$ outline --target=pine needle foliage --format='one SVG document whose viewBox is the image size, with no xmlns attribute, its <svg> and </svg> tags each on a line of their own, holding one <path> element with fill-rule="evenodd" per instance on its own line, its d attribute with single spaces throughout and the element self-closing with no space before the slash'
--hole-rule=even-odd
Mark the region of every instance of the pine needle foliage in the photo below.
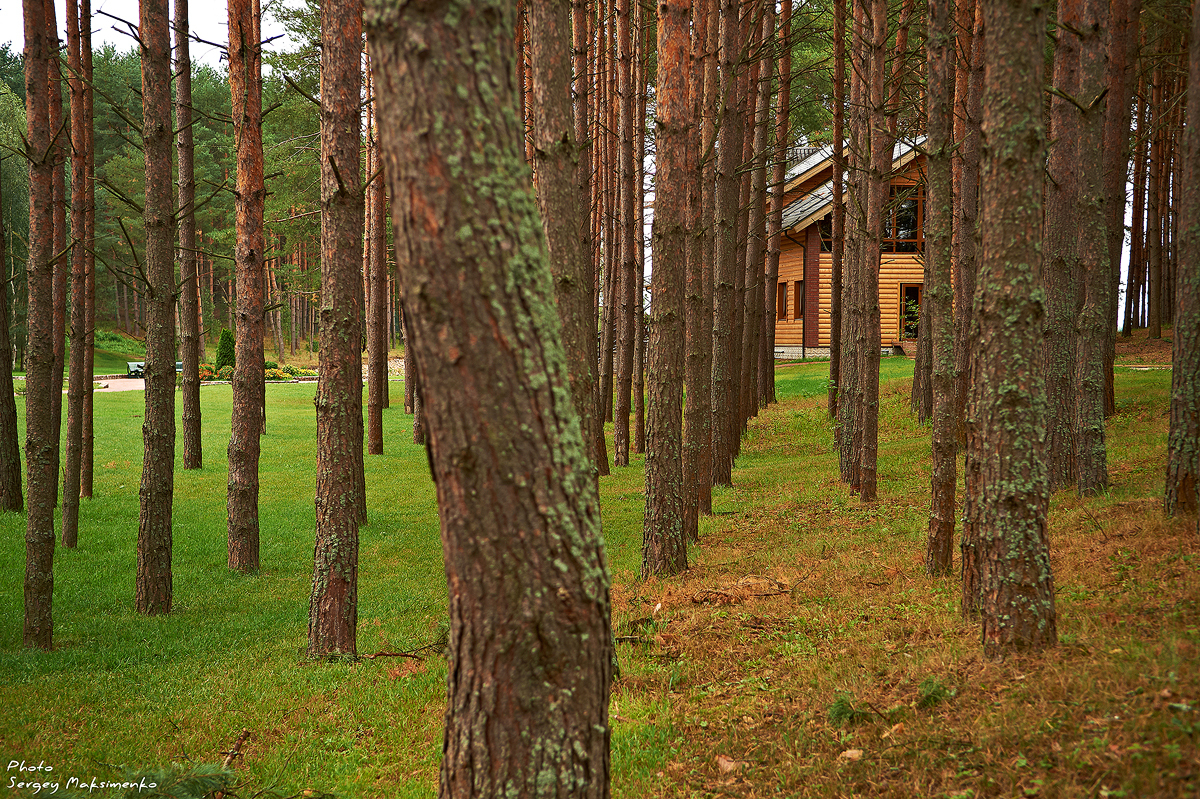
<svg viewBox="0 0 1200 799">
<path fill-rule="evenodd" d="M 223 329 L 220 337 L 215 365 L 217 373 L 225 366 L 235 367 L 235 339 L 233 333 L 227 329 Z"/>
</svg>

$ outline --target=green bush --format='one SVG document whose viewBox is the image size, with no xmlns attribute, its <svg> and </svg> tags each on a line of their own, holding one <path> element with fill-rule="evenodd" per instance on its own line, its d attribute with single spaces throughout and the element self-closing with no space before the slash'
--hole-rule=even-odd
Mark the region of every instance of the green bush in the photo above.
<svg viewBox="0 0 1200 799">
<path fill-rule="evenodd" d="M 264 361 L 264 370 L 269 370 L 278 369 L 279 367 L 278 363 L 273 361 Z"/>
<path fill-rule="evenodd" d="M 300 368 L 294 365 L 288 364 L 281 367 L 281 371 L 282 371 L 287 375 L 293 377 L 298 376 L 301 372 Z"/>
<path fill-rule="evenodd" d="M 213 365 L 207 363 L 199 364 L 198 371 L 200 381 L 205 381 L 213 379 L 215 372 Z"/>
<path fill-rule="evenodd" d="M 216 376 L 218 380 L 228 381 L 232 379 L 234 368 L 232 365 L 227 365 L 218 369 Z"/>
<path fill-rule="evenodd" d="M 233 335 L 228 329 L 223 329 L 220 336 L 215 365 L 218 374 L 226 367 L 232 368 L 235 364 L 235 340 Z"/>
<path fill-rule="evenodd" d="M 276 368 L 269 368 L 265 370 L 265 380 L 289 380 L 290 376 L 280 369 Z"/>
</svg>

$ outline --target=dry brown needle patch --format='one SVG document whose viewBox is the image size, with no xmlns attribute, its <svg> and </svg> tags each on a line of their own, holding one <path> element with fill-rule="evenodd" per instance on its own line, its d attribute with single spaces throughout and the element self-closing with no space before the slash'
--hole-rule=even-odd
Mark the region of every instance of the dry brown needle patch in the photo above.
<svg viewBox="0 0 1200 799">
<path fill-rule="evenodd" d="M 1118 417 L 1145 404 L 1146 418 L 1138 424 L 1112 422 L 1109 435 L 1115 487 L 1106 496 L 1081 498 L 1064 491 L 1054 498 L 1051 521 L 1060 646 L 1049 651 L 990 663 L 982 657 L 977 624 L 959 617 L 959 580 L 930 578 L 922 566 L 929 473 L 908 462 L 928 455 L 928 435 L 907 420 L 907 383 L 895 380 L 883 394 L 881 418 L 897 420 L 880 439 L 887 489 L 873 505 L 862 505 L 833 479 L 837 464 L 827 442 L 801 437 L 822 427 L 821 397 L 788 399 L 753 420 L 732 489 L 719 495 L 716 516 L 707 522 L 690 571 L 676 579 L 621 583 L 614 587 L 614 618 L 621 673 L 614 695 L 614 791 L 617 796 L 1153 797 L 1200 796 L 1200 540 L 1193 520 L 1166 520 L 1161 512 L 1165 385 L 1154 393 L 1120 394 Z"/>
</svg>

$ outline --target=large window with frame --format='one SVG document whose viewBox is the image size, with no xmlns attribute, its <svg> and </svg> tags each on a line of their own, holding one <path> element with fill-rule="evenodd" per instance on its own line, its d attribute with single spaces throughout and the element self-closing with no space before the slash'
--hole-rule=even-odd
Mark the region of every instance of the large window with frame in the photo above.
<svg viewBox="0 0 1200 799">
<path fill-rule="evenodd" d="M 787 292 L 787 281 L 778 283 L 777 290 L 777 320 L 786 320 L 788 303 Z"/>
<path fill-rule="evenodd" d="M 925 192 L 923 184 L 891 185 L 889 201 L 884 210 L 881 251 L 887 253 L 923 253 L 924 241 L 923 235 Z M 818 222 L 822 252 L 830 252 L 832 248 L 832 213 Z"/>
<path fill-rule="evenodd" d="M 793 306 L 795 314 L 795 320 L 799 321 L 803 321 L 805 312 L 804 289 L 804 281 L 794 281 L 794 297 Z"/>
<path fill-rule="evenodd" d="M 883 252 L 908 253 L 923 252 L 923 222 L 925 193 L 923 183 L 910 185 L 891 185 L 889 203 L 885 209 L 881 248 Z"/>
</svg>

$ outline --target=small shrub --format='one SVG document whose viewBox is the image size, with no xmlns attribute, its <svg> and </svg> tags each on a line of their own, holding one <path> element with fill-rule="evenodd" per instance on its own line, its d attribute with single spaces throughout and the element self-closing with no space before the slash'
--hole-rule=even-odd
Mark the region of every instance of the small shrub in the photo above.
<svg viewBox="0 0 1200 799">
<path fill-rule="evenodd" d="M 295 376 L 299 376 L 310 377 L 317 376 L 317 371 L 312 369 L 303 368 L 299 368 Z"/>
<path fill-rule="evenodd" d="M 313 339 L 311 343 L 311 352 L 315 352 L 319 351 L 319 339 Z"/>
<path fill-rule="evenodd" d="M 929 676 L 918 687 L 918 699 L 917 706 L 924 709 L 931 708 L 944 701 L 956 695 L 956 689 L 947 687 L 935 677 Z"/>
<path fill-rule="evenodd" d="M 278 369 L 279 367 L 278 363 L 274 361 L 264 361 L 264 370 L 271 370 Z"/>
<path fill-rule="evenodd" d="M 232 367 L 235 365 L 235 341 L 234 336 L 228 329 L 223 329 L 220 336 L 215 364 L 216 369 L 219 374 L 225 366 Z"/>
<path fill-rule="evenodd" d="M 227 365 L 218 369 L 216 377 L 220 380 L 227 381 L 231 380 L 235 368 L 231 365 Z"/>
<path fill-rule="evenodd" d="M 265 380 L 286 380 L 290 379 L 290 376 L 286 374 L 283 370 L 276 368 L 269 368 L 265 370 Z"/>
<path fill-rule="evenodd" d="M 295 365 L 287 364 L 280 368 L 287 375 L 292 377 L 299 376 L 302 370 Z"/>
<path fill-rule="evenodd" d="M 870 711 L 864 708 L 856 706 L 852 695 L 844 692 L 839 692 L 829 707 L 827 713 L 830 721 L 838 724 L 847 725 L 855 724 L 866 720 L 870 715 Z"/>
<path fill-rule="evenodd" d="M 216 373 L 212 364 L 203 363 L 199 365 L 198 369 L 199 381 L 205 381 L 212 380 Z"/>
</svg>

